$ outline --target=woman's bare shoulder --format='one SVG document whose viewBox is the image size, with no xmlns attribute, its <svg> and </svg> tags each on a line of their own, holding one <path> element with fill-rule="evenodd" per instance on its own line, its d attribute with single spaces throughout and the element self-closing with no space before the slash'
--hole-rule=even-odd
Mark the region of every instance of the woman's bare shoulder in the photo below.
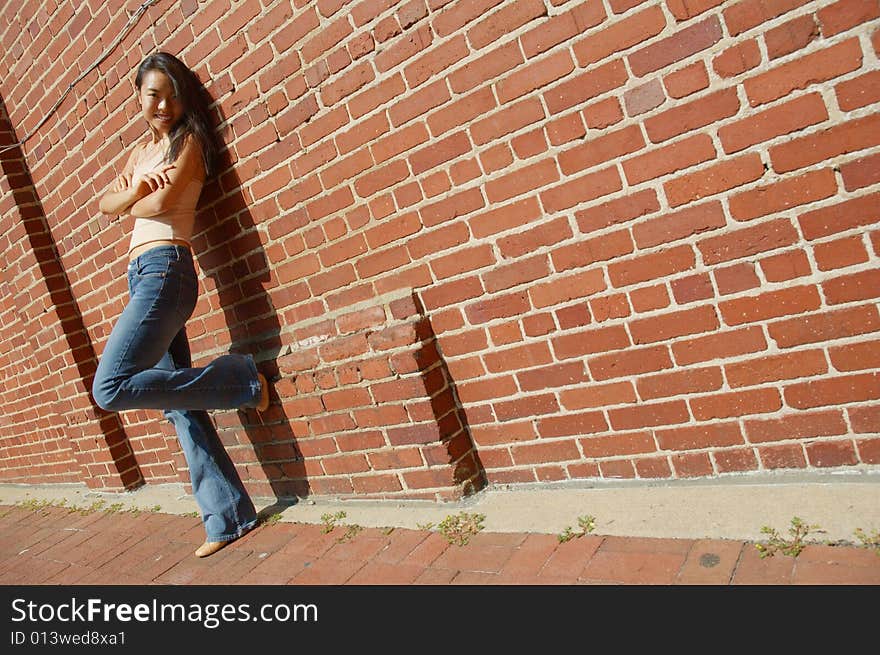
<svg viewBox="0 0 880 655">
<path fill-rule="evenodd" d="M 185 137 L 176 163 L 186 169 L 193 178 L 200 179 L 204 179 L 204 164 L 202 151 L 199 143 L 196 137 L 189 133 Z"/>
</svg>

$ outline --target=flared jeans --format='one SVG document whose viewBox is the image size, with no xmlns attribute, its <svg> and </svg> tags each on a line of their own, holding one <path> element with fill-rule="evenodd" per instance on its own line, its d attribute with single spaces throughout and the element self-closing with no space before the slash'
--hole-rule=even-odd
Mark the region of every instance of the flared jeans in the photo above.
<svg viewBox="0 0 880 655">
<path fill-rule="evenodd" d="M 228 454 L 224 448 L 206 410 L 254 407 L 259 403 L 260 386 L 256 367 L 252 356 L 236 354 L 223 355 L 201 368 L 193 368 L 185 324 L 197 305 L 198 281 L 190 249 L 181 246 L 161 245 L 147 251 L 130 262 L 127 275 L 130 299 L 113 329 L 100 358 L 92 388 L 95 402 L 105 410 L 115 412 L 132 409 L 160 409 L 174 426 L 189 469 L 193 493 L 202 515 L 208 541 L 228 541 L 236 538 L 256 524 L 256 511 Z"/>
</svg>

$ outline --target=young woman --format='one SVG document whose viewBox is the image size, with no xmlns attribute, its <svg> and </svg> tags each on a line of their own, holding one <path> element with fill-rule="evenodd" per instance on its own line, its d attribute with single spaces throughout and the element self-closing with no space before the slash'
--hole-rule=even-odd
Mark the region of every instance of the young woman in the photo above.
<svg viewBox="0 0 880 655">
<path fill-rule="evenodd" d="M 205 179 L 215 173 L 220 145 L 209 118 L 207 96 L 195 74 L 176 57 L 160 51 L 146 57 L 137 70 L 135 84 L 142 115 L 149 128 L 148 138 L 134 147 L 121 174 L 99 201 L 100 211 L 107 214 L 129 214 L 134 218 L 129 247 L 128 282 L 130 299 L 108 338 L 95 375 L 92 392 L 96 403 L 105 410 L 160 409 L 174 425 L 189 468 L 192 487 L 206 531 L 206 542 L 194 553 L 200 557 L 209 556 L 248 531 L 256 524 L 256 511 L 205 410 L 253 407 L 264 412 L 269 403 L 268 383 L 249 355 L 232 354 L 221 356 L 202 368 L 193 368 L 184 325 L 196 306 L 198 285 L 190 243 L 197 204 Z"/>
</svg>

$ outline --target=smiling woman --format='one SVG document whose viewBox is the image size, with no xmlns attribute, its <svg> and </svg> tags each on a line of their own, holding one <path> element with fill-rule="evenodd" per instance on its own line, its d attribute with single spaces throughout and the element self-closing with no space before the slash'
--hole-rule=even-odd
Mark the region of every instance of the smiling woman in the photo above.
<svg viewBox="0 0 880 655">
<path fill-rule="evenodd" d="M 135 81 L 141 113 L 149 128 L 149 137 L 135 146 L 122 171 L 98 203 L 102 213 L 131 215 L 134 221 L 129 246 L 128 280 L 130 300 L 108 338 L 91 387 L 96 404 L 109 411 L 136 409 L 162 409 L 175 428 L 189 468 L 193 493 L 201 511 L 207 538 L 195 555 L 202 557 L 212 554 L 256 525 L 256 511 L 205 410 L 254 408 L 265 412 L 269 403 L 268 383 L 249 355 L 230 354 L 219 357 L 200 369 L 192 366 L 185 324 L 197 305 L 198 285 L 190 243 L 197 203 L 205 180 L 215 173 L 219 143 L 209 121 L 206 96 L 196 75 L 177 58 L 162 51 L 148 56 L 139 67 Z"/>
</svg>

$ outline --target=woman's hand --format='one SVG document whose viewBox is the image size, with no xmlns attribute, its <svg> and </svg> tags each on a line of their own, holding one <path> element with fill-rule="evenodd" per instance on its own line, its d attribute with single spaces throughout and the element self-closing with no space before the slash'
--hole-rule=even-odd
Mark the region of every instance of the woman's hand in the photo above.
<svg viewBox="0 0 880 655">
<path fill-rule="evenodd" d="M 131 187 L 132 180 L 131 175 L 127 174 L 120 174 L 116 179 L 116 180 L 110 190 L 115 193 L 125 190 Z"/>
<path fill-rule="evenodd" d="M 142 196 L 146 195 L 171 184 L 169 175 L 169 171 L 177 167 L 173 164 L 169 164 L 161 167 L 161 168 L 146 172 L 130 180 L 130 185 L 136 187 Z"/>
</svg>

